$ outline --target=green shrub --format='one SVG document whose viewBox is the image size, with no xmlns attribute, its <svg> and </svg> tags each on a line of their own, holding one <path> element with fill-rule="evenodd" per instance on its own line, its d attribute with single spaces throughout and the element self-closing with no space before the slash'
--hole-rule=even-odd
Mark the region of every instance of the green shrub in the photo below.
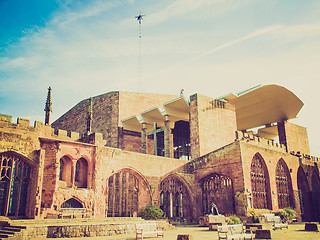
<svg viewBox="0 0 320 240">
<path fill-rule="evenodd" d="M 164 214 L 162 210 L 156 206 L 152 205 L 150 205 L 148 206 L 141 211 L 141 215 L 143 219 L 150 220 L 150 219 L 154 220 L 162 218 L 163 214 Z"/>
<path fill-rule="evenodd" d="M 295 211 L 295 210 L 290 207 L 287 207 L 283 209 L 288 215 L 288 219 L 291 220 L 295 219 L 297 217 Z"/>
<path fill-rule="evenodd" d="M 259 223 L 260 221 L 259 217 L 256 215 L 255 208 L 254 210 L 253 208 L 249 210 L 250 215 L 251 213 L 252 218 L 252 222 L 255 223 Z"/>
<path fill-rule="evenodd" d="M 286 222 L 286 221 L 295 219 L 296 217 L 295 211 L 290 207 L 285 207 L 287 208 L 282 209 L 275 213 L 275 215 L 280 216 L 282 220 Z"/>
<path fill-rule="evenodd" d="M 241 222 L 240 218 L 236 215 L 232 215 L 226 218 L 226 220 L 227 224 L 230 225 L 236 224 L 240 224 Z"/>
</svg>

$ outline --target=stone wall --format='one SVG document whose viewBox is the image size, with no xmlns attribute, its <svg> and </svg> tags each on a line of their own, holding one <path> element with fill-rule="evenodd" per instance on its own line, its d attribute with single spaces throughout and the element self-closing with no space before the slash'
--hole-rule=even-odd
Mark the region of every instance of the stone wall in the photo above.
<svg viewBox="0 0 320 240">
<path fill-rule="evenodd" d="M 259 154 L 263 159 L 266 165 L 268 172 L 270 184 L 271 202 L 271 206 L 273 211 L 277 211 L 279 209 L 278 205 L 278 201 L 276 181 L 276 168 L 279 160 L 282 159 L 284 160 L 289 170 L 292 184 L 293 191 L 297 191 L 297 173 L 299 165 L 298 158 L 286 152 L 284 147 L 281 145 L 274 145 L 268 146 L 266 143 L 269 141 L 264 139 L 260 141 L 262 142 L 256 141 L 249 141 L 245 140 L 240 140 L 241 152 L 242 168 L 244 176 L 244 183 L 245 191 L 247 196 L 251 196 L 251 166 L 252 160 L 255 154 Z M 300 206 L 299 202 L 295 202 L 296 209 Z"/>
<path fill-rule="evenodd" d="M 289 122 L 285 122 L 285 129 L 287 144 L 288 148 L 288 152 L 293 151 L 297 152 L 298 151 L 305 154 L 310 154 L 309 144 L 308 139 L 307 130 L 306 128 Z"/>
<path fill-rule="evenodd" d="M 106 145 L 112 147 L 118 147 L 118 136 L 119 114 L 119 92 L 111 92 L 109 93 L 103 94 L 92 98 L 92 111 L 93 115 L 92 128 L 91 132 L 98 132 L 102 133 L 105 140 L 107 140 Z M 53 127 L 65 130 L 74 131 L 78 132 L 82 134 L 86 133 L 87 129 L 87 122 L 88 110 L 90 99 L 87 99 L 82 101 L 72 108 L 66 113 L 58 119 L 52 124 Z"/>
<path fill-rule="evenodd" d="M 190 127 L 191 131 L 195 130 L 196 132 L 191 134 L 191 150 L 195 152 L 192 153 L 192 157 L 204 155 L 228 144 L 233 142 L 235 138 L 235 134 L 234 134 L 237 129 L 236 124 L 236 118 L 235 107 L 228 103 L 211 98 L 198 94 L 191 96 L 190 113 Z M 196 101 L 196 103 L 192 102 Z M 197 108 L 196 110 L 193 108 Z"/>
</svg>

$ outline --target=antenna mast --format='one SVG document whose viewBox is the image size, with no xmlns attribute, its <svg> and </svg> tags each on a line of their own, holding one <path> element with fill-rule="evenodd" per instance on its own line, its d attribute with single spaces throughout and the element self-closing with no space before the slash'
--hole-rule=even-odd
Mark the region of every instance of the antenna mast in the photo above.
<svg viewBox="0 0 320 240">
<path fill-rule="evenodd" d="M 139 53 L 138 60 L 138 80 L 137 84 L 138 92 L 141 88 L 142 83 L 141 76 L 141 40 L 142 36 L 141 31 L 141 25 L 143 18 L 146 15 L 142 15 L 140 10 L 140 14 L 139 15 L 135 17 L 139 23 L 139 50 L 138 55 Z"/>
</svg>

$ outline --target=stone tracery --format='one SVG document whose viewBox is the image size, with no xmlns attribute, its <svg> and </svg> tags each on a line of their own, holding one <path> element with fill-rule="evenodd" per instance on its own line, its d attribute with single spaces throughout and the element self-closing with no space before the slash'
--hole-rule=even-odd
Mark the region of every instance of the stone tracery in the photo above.
<svg viewBox="0 0 320 240">
<path fill-rule="evenodd" d="M 230 214 L 234 213 L 234 205 L 233 188 L 232 179 L 226 176 L 221 175 L 214 173 L 202 179 L 202 193 L 203 213 L 208 215 L 211 211 L 212 204 L 216 204 L 220 212 L 224 214 Z"/>
<path fill-rule="evenodd" d="M 31 166 L 16 155 L 11 153 L 5 153 L 0 155 L 0 173 L 1 171 L 0 180 L 0 215 L 9 216 L 25 216 L 27 202 L 28 190 L 31 174 Z"/>
<path fill-rule="evenodd" d="M 160 184 L 160 207 L 164 212 L 165 216 L 169 218 L 185 218 L 187 219 L 192 217 L 191 201 L 189 192 L 185 183 L 175 175 L 171 175 L 164 179 Z"/>
<path fill-rule="evenodd" d="M 260 154 L 256 154 L 253 158 L 251 164 L 251 184 L 252 192 L 253 204 L 253 208 L 262 209 L 271 209 L 270 194 L 270 187 L 268 171 L 265 163 L 263 159 Z"/>
</svg>

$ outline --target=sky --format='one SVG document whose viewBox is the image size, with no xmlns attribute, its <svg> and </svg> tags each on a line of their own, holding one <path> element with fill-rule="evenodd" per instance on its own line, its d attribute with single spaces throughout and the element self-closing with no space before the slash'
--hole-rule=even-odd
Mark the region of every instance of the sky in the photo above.
<svg viewBox="0 0 320 240">
<path fill-rule="evenodd" d="M 48 86 L 51 86 L 53 107 L 52 120 L 56 119 L 83 99 L 112 91 L 132 91 L 178 95 L 183 88 L 186 96 L 197 93 L 216 98 L 231 92 L 238 92 L 260 84 L 277 84 L 285 87 L 294 93 L 304 102 L 304 106 L 298 115 L 292 122 L 307 127 L 311 154 L 320 157 L 319 103 L 320 53 L 320 0 L 160 0 L 27 0 L 0 0 L 0 113 L 44 122 L 44 109 Z M 139 23 L 135 17 L 141 12 L 144 16 L 141 26 L 141 38 L 139 38 Z"/>
</svg>

